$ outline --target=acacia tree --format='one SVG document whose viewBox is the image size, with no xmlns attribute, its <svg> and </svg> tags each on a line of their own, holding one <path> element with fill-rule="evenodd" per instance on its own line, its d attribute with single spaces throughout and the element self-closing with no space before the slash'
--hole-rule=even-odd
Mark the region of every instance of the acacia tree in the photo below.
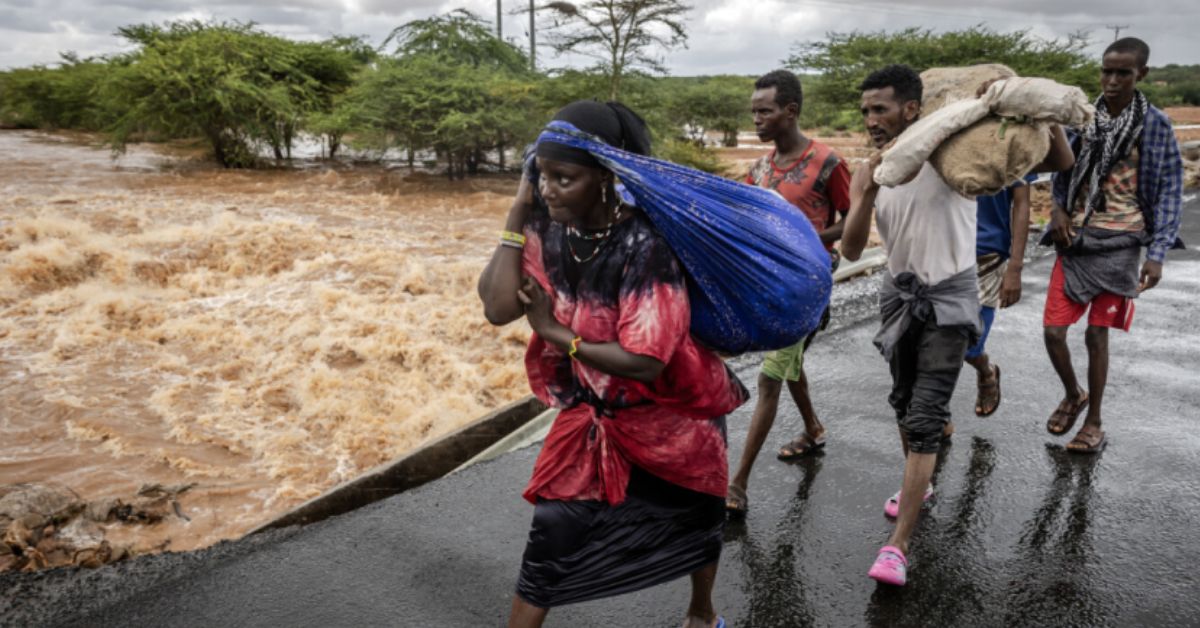
<svg viewBox="0 0 1200 628">
<path fill-rule="evenodd" d="M 475 67 L 487 67 L 520 74 L 526 72 L 528 60 L 520 50 L 495 36 L 484 20 L 464 9 L 458 9 L 446 14 L 409 22 L 393 30 L 380 47 L 395 43 L 394 54 L 398 56 L 427 55 L 437 55 L 455 64 L 463 64 Z"/>
<path fill-rule="evenodd" d="M 14 69 L 0 74 L 0 124 L 34 128 L 64 128 L 90 130 L 101 130 L 111 122 L 112 113 L 100 105 L 95 93 L 98 86 L 108 79 L 110 69 L 124 62 L 119 58 L 98 57 L 82 59 L 71 53 L 64 53 L 58 67 L 37 66 Z"/>
<path fill-rule="evenodd" d="M 411 166 L 415 151 L 431 149 L 448 164 L 447 174 L 454 179 L 475 173 L 489 151 L 497 150 L 503 167 L 503 149 L 535 134 L 541 115 L 529 115 L 538 109 L 536 90 L 538 77 L 527 71 L 525 56 L 512 45 L 497 39 L 484 22 L 469 12 L 459 10 L 446 15 L 410 22 L 392 32 L 386 43 L 395 43 L 396 56 L 387 56 L 362 73 L 356 85 L 344 96 L 339 107 L 350 119 L 352 133 L 360 144 L 380 149 L 399 147 L 408 149 Z"/>
<path fill-rule="evenodd" d="M 203 136 L 209 143 L 218 162 L 227 167 L 250 167 L 258 162 L 256 147 L 260 144 L 270 145 L 281 158 L 287 133 L 309 112 L 320 109 L 323 83 L 306 71 L 305 65 L 313 66 L 304 46 L 260 31 L 251 24 L 189 21 L 160 26 L 144 25 L 121 28 L 118 33 L 141 46 L 128 65 L 115 71 L 100 91 L 110 110 L 123 112 L 111 127 L 110 139 L 116 149 L 121 150 L 134 134 L 149 130 L 168 137 Z"/>
<path fill-rule="evenodd" d="M 359 71 L 377 58 L 377 52 L 363 37 L 349 36 L 338 36 L 319 42 L 297 43 L 299 57 L 298 68 L 316 81 L 313 105 L 299 121 L 287 121 L 280 127 L 283 144 L 287 151 L 287 157 L 291 158 L 291 147 L 298 124 L 306 131 L 321 138 L 326 145 L 328 158 L 335 157 L 347 128 L 347 120 L 336 111 L 335 101 L 351 88 Z"/>
<path fill-rule="evenodd" d="M 754 78 L 740 76 L 716 76 L 700 79 L 688 79 L 666 92 L 667 107 L 673 122 L 682 125 L 688 139 L 702 143 L 708 131 L 719 131 L 722 135 L 722 144 L 727 147 L 736 147 L 739 127 L 745 125 L 751 118 L 749 111 L 749 100 L 753 90 Z"/>
<path fill-rule="evenodd" d="M 984 26 L 975 26 L 964 30 L 940 32 L 914 27 L 898 31 L 827 33 L 825 41 L 796 44 L 784 64 L 791 68 L 816 74 L 820 77 L 806 86 L 806 107 L 809 101 L 825 109 L 827 118 L 857 108 L 859 97 L 857 86 L 871 71 L 892 63 L 905 63 L 919 72 L 932 67 L 960 66 L 984 63 L 1002 63 L 1021 75 L 1045 77 L 1091 91 L 1098 72 L 1097 62 L 1084 52 L 1089 43 L 1086 33 L 1075 33 L 1063 39 L 1043 40 L 1022 31 L 1000 33 Z M 810 118 L 810 122 L 829 122 Z"/>
<path fill-rule="evenodd" d="M 470 77 L 456 83 L 459 87 L 459 98 L 469 103 L 476 94 L 495 89 L 505 90 L 501 85 L 506 79 L 520 80 L 533 78 L 528 68 L 528 59 L 519 49 L 497 37 L 484 19 L 463 8 L 422 20 L 415 20 L 393 30 L 382 46 L 395 42 L 395 54 L 403 58 L 435 58 L 454 69 L 454 77 Z M 443 147 L 448 134 L 457 138 L 451 145 L 474 144 L 474 150 L 464 158 L 448 154 L 451 172 L 455 171 L 455 163 L 472 174 L 483 160 L 483 153 L 489 146 L 479 139 L 486 136 L 498 140 L 494 147 L 499 157 L 499 166 L 503 169 L 506 146 L 506 127 L 497 128 L 495 133 L 487 133 L 479 124 L 484 116 L 505 117 L 505 109 L 512 111 L 511 103 L 489 97 L 495 110 L 491 112 L 451 103 L 450 108 L 435 124 Z"/>
<path fill-rule="evenodd" d="M 655 55 L 657 47 L 666 50 L 686 46 L 687 35 L 683 19 L 691 7 L 678 0 L 587 0 L 578 4 L 559 1 L 551 2 L 539 10 L 550 15 L 554 21 L 550 24 L 550 43 L 557 54 L 574 53 L 597 59 L 599 71 L 607 78 L 610 100 L 617 100 L 620 95 L 622 79 L 631 70 L 642 69 L 658 73 L 666 73 L 661 59 Z"/>
</svg>

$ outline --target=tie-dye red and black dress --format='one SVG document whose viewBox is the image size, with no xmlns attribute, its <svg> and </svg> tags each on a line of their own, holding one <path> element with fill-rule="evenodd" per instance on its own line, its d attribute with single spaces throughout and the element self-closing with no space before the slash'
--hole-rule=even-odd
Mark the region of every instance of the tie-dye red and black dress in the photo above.
<svg viewBox="0 0 1200 628">
<path fill-rule="evenodd" d="M 623 593 L 682 576 L 718 559 L 728 476 L 724 416 L 747 400 L 747 391 L 717 355 L 697 343 L 689 333 L 690 312 L 684 274 L 670 248 L 643 213 L 633 209 L 632 216 L 615 226 L 588 264 L 575 262 L 570 246 L 586 260 L 594 243 L 567 237 L 566 228 L 537 211 L 526 228 L 523 273 L 536 279 L 550 296 L 555 317 L 588 343 L 617 342 L 627 352 L 654 358 L 667 366 L 652 384 L 610 375 L 569 358 L 564 351 L 533 334 L 525 363 L 533 393 L 549 406 L 562 408 L 545 441 L 524 496 L 537 505 L 517 593 L 535 606 L 548 607 Z"/>
</svg>

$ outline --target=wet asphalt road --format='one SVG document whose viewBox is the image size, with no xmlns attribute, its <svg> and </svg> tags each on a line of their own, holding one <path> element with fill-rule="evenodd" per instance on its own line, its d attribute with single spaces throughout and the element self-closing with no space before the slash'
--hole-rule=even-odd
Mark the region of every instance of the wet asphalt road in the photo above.
<svg viewBox="0 0 1200 628">
<path fill-rule="evenodd" d="M 1111 335 L 1112 364 L 1104 404 L 1109 446 L 1099 457 L 1069 454 L 1043 424 L 1063 393 L 1041 345 L 1041 314 L 1052 257 L 1026 265 L 1023 301 L 998 313 L 988 350 L 1003 370 L 1004 400 L 994 417 L 974 417 L 975 375 L 966 367 L 952 404 L 958 432 L 938 460 L 936 505 L 924 517 L 914 538 L 909 586 L 901 590 L 878 586 L 864 575 L 892 526 L 882 515 L 882 503 L 900 483 L 902 461 L 892 414 L 885 401 L 891 383 L 886 365 L 870 343 L 877 323 L 874 319 L 818 337 L 806 359 L 815 404 L 831 435 L 825 452 L 796 464 L 777 463 L 772 452 L 802 425 L 793 405 L 786 402 L 750 483 L 750 517 L 728 527 L 715 596 L 719 611 L 735 626 L 1200 626 L 1200 333 L 1196 325 L 1200 278 L 1200 251 L 1171 252 L 1162 285 L 1139 298 L 1132 333 Z M 303 528 L 273 533 L 182 556 L 155 556 L 97 570 L 0 577 L 0 623 L 21 624 L 215 626 L 495 626 L 504 623 L 532 510 L 519 496 L 537 452 L 532 447 L 346 515 Z M 685 579 L 635 594 L 553 610 L 547 626 L 674 626 L 681 620 L 689 589 Z M 739 456 L 752 403 L 730 416 L 732 462 Z M 1183 239 L 1200 246 L 1200 202 L 1191 200 L 1185 212 Z M 1075 327 L 1070 342 L 1082 380 L 1086 363 L 1081 327 Z M 741 360 L 740 377 L 753 387 L 758 366 Z"/>
</svg>

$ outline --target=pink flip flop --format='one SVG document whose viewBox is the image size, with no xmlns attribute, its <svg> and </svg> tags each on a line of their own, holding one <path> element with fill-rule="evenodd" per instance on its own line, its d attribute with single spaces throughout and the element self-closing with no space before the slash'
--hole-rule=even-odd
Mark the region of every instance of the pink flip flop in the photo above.
<svg viewBox="0 0 1200 628">
<path fill-rule="evenodd" d="M 884 512 L 887 517 L 894 519 L 898 516 L 899 504 L 901 491 L 898 491 L 885 502 Z M 923 507 L 929 505 L 934 495 L 932 486 L 928 486 L 923 496 Z"/>
<path fill-rule="evenodd" d="M 897 547 L 888 545 L 881 548 L 874 563 L 868 572 L 868 576 L 878 582 L 895 586 L 904 586 L 906 582 L 906 575 L 908 562 L 905 556 Z"/>
</svg>

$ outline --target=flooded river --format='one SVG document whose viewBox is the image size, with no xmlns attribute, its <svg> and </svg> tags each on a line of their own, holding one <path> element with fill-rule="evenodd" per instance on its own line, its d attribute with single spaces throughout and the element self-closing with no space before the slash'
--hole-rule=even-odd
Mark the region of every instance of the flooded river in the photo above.
<svg viewBox="0 0 1200 628">
<path fill-rule="evenodd" d="M 528 392 L 521 359 L 529 332 L 523 321 L 497 331 L 484 321 L 474 286 L 507 209 L 516 177 L 488 177 L 452 184 L 443 178 L 378 167 L 231 172 L 141 147 L 114 161 L 109 152 L 72 137 L 4 130 L 0 136 L 0 324 L 0 485 L 34 482 L 69 488 L 85 501 L 131 498 L 143 484 L 195 485 L 180 495 L 178 513 L 153 524 L 102 523 L 107 540 L 135 551 L 188 550 L 241 535 L 294 505 Z"/>
</svg>

